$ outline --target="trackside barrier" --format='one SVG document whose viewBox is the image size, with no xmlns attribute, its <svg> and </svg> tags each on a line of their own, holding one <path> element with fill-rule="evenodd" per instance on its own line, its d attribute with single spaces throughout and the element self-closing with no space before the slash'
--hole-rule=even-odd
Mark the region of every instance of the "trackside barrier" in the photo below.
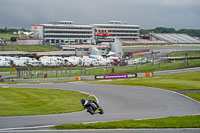
<svg viewBox="0 0 200 133">
<path fill-rule="evenodd" d="M 137 77 L 152 77 L 154 75 L 151 73 L 137 73 Z"/>
<path fill-rule="evenodd" d="M 145 77 L 151 77 L 150 73 L 145 73 Z"/>
<path fill-rule="evenodd" d="M 47 78 L 33 79 L 13 79 L 14 82 L 49 82 L 64 81 L 75 81 L 75 77 L 66 77 L 64 78 Z M 80 75 L 79 80 L 94 80 L 95 78 L 95 76 L 81 76 Z"/>
<path fill-rule="evenodd" d="M 75 81 L 78 81 L 82 79 L 79 77 L 75 77 Z"/>
<path fill-rule="evenodd" d="M 96 74 L 95 79 L 112 79 L 125 78 L 130 78 L 137 77 L 137 74 L 113 74 L 111 75 L 97 75 Z"/>
</svg>

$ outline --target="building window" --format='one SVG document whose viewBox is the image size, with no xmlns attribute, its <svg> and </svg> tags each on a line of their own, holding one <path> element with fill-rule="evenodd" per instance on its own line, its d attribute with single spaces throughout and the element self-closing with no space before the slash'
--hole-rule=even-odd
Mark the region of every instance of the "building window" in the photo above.
<svg viewBox="0 0 200 133">
<path fill-rule="evenodd" d="M 89 49 L 84 49 L 84 51 L 89 51 Z"/>
<path fill-rule="evenodd" d="M 55 43 L 55 40 L 53 39 L 51 39 L 51 43 Z"/>
<path fill-rule="evenodd" d="M 59 43 L 59 40 L 56 40 L 56 43 Z"/>
</svg>

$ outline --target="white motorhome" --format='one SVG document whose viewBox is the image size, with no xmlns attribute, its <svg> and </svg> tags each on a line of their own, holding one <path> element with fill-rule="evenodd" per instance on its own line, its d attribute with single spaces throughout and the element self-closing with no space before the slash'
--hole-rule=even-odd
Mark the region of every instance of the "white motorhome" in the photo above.
<svg viewBox="0 0 200 133">
<path fill-rule="evenodd" d="M 66 66 L 77 66 L 81 64 L 81 59 L 78 57 L 72 56 L 70 57 L 65 57 L 64 56 L 63 61 Z"/>
<path fill-rule="evenodd" d="M 44 57 L 40 57 L 40 61 L 43 63 L 40 63 L 44 66 L 59 66 L 63 63 L 62 62 L 61 58 L 57 57 L 56 57 L 42 56 Z"/>
<path fill-rule="evenodd" d="M 6 60 L 1 60 L 0 58 L 0 67 L 10 67 L 11 65 L 10 61 Z"/>
<path fill-rule="evenodd" d="M 99 66 L 99 62 L 97 60 L 95 56 L 95 58 L 93 57 L 90 58 L 89 56 L 83 56 L 82 59 L 82 66 Z"/>
<path fill-rule="evenodd" d="M 107 66 L 108 64 L 107 59 L 102 57 L 101 55 L 90 55 L 90 58 L 96 59 L 98 63 L 98 65 L 103 66 Z"/>
<path fill-rule="evenodd" d="M 28 60 L 27 65 L 28 66 L 38 67 L 42 65 L 42 62 L 37 60 L 33 58 L 30 59 L 32 60 Z"/>
<path fill-rule="evenodd" d="M 25 59 L 15 58 L 13 61 L 14 66 L 23 67 L 25 67 L 28 61 Z"/>
</svg>

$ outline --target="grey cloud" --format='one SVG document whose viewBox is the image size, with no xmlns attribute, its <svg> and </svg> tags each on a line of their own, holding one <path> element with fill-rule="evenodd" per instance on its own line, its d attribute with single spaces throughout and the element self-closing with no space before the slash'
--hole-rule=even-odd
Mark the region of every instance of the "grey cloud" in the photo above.
<svg viewBox="0 0 200 133">
<path fill-rule="evenodd" d="M 173 27 L 178 29 L 183 28 L 200 28 L 200 19 L 199 15 L 200 9 L 200 1 L 198 0 L 140 0 L 0 0 L 0 27 L 23 27 L 30 28 L 30 24 L 36 24 L 47 23 L 51 21 L 64 20 L 71 20 L 78 24 L 105 23 L 110 20 L 119 20 L 126 21 L 130 24 L 137 24 L 141 26 L 141 28 L 153 28 L 159 26 Z"/>
</svg>

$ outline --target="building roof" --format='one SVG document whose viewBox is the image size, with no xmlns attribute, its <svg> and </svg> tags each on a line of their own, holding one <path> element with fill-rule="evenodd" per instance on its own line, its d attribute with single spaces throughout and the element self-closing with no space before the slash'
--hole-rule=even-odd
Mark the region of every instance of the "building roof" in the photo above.
<svg viewBox="0 0 200 133">
<path fill-rule="evenodd" d="M 0 56 L 66 56 L 75 55 L 75 52 L 73 51 L 58 51 L 44 52 L 29 52 L 15 51 L 1 51 L 0 54 Z"/>
<path fill-rule="evenodd" d="M 94 47 L 97 48 L 108 48 L 108 46 L 104 46 L 94 45 L 69 45 L 65 46 L 61 46 L 64 47 L 74 48 L 81 49 Z"/>
<path fill-rule="evenodd" d="M 72 27 L 93 27 L 89 25 L 84 25 L 70 24 L 43 24 L 41 25 L 48 26 L 58 26 L 59 28 L 59 26 Z"/>
<path fill-rule="evenodd" d="M 118 26 L 131 27 L 139 27 L 139 25 L 134 25 L 120 24 L 91 24 L 94 26 Z"/>
</svg>

